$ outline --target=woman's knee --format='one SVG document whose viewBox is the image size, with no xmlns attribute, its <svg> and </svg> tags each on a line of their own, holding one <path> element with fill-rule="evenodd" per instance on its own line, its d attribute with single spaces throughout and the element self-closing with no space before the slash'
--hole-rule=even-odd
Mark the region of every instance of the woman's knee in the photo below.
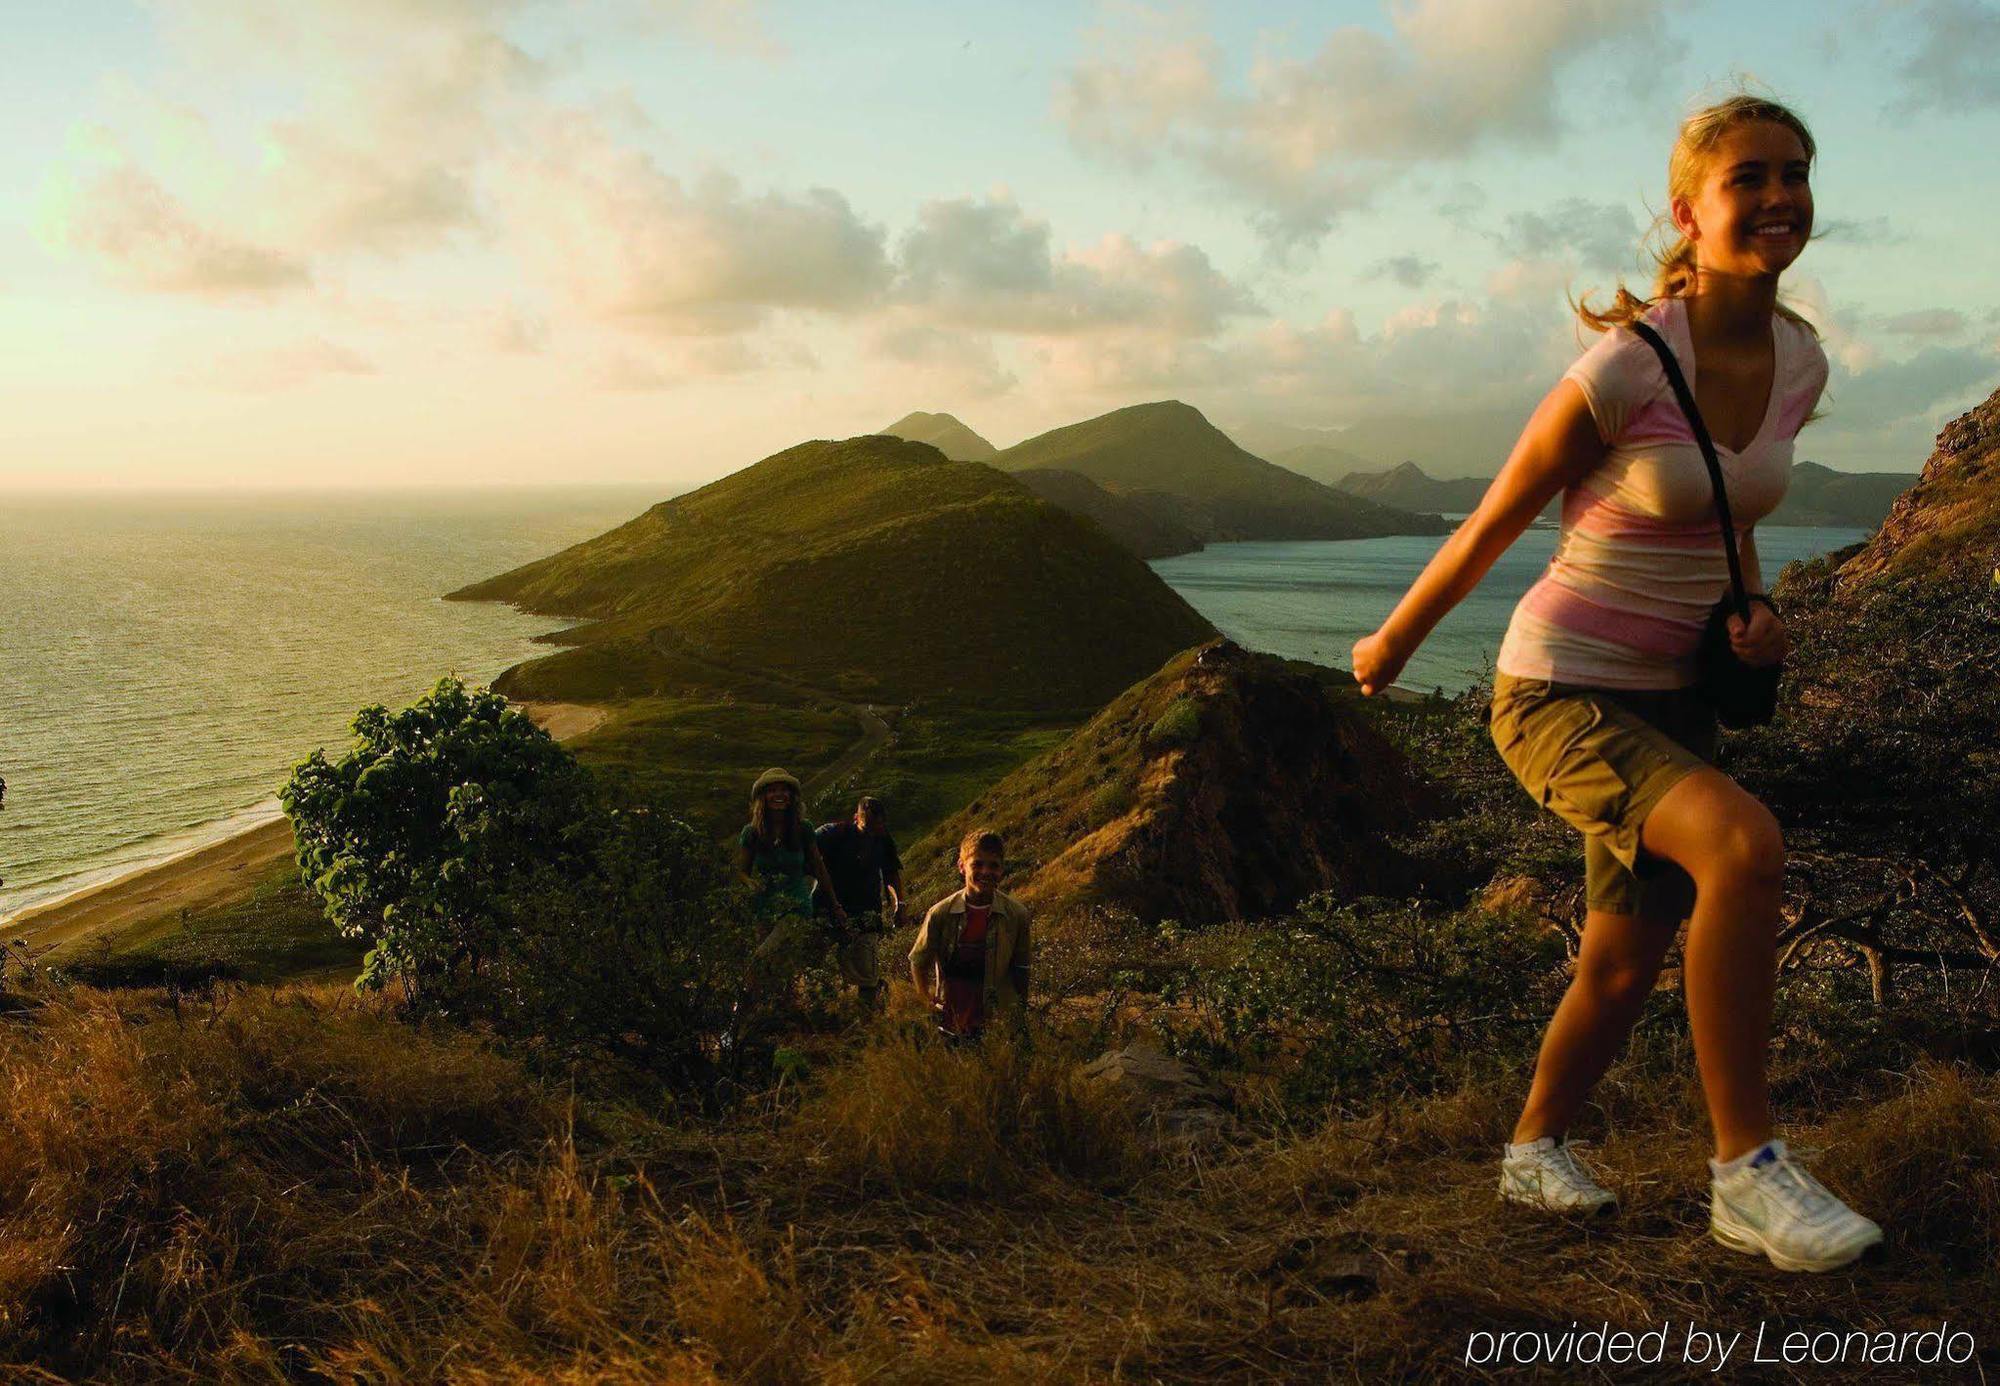
<svg viewBox="0 0 2000 1386">
<path fill-rule="evenodd" d="M 1774 816 L 1761 804 L 1745 795 L 1747 802 L 1716 825 L 1706 871 L 1690 871 L 1697 881 L 1719 879 L 1737 888 L 1760 887 L 1776 890 L 1782 886 L 1785 861 L 1785 845 L 1782 832 Z"/>
<path fill-rule="evenodd" d="M 1622 1010 L 1639 1008 L 1654 989 L 1660 969 L 1659 959 L 1609 958 L 1593 958 L 1584 955 L 1578 959 L 1575 982 L 1601 1003 Z"/>
<path fill-rule="evenodd" d="M 1668 792 L 1646 821 L 1643 837 L 1648 849 L 1677 863 L 1701 886 L 1718 886 L 1738 890 L 1761 887 L 1776 890 L 1783 882 L 1785 847 L 1782 831 L 1775 817 L 1760 801 L 1718 771 L 1691 776 Z"/>
<path fill-rule="evenodd" d="M 1661 929 L 1638 915 L 1594 914 L 1586 924 L 1584 944 L 1577 958 L 1573 983 L 1601 1004 L 1635 1010 L 1653 990 L 1665 952 L 1676 932 L 1674 924 Z"/>
</svg>

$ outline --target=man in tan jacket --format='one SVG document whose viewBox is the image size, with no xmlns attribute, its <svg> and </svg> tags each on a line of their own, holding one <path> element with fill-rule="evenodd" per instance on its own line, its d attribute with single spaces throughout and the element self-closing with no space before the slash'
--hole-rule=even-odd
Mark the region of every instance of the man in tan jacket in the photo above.
<svg viewBox="0 0 2000 1386">
<path fill-rule="evenodd" d="M 977 1036 L 989 1020 L 1004 1012 L 1019 1018 L 1028 995 L 1032 954 L 1029 914 L 1023 905 L 997 889 L 1005 868 L 1003 839 L 990 829 L 970 832 L 960 844 L 957 865 L 965 887 L 940 901 L 927 912 L 910 954 L 912 981 L 930 1002 L 942 1030 L 961 1039 Z"/>
</svg>

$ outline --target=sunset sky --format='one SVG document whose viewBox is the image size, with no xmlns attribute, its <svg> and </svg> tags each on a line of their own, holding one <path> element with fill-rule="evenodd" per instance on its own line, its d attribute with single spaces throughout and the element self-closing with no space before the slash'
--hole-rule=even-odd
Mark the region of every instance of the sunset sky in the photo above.
<svg viewBox="0 0 2000 1386">
<path fill-rule="evenodd" d="M 866 433 L 913 409 L 949 410 L 999 445 L 1121 405 L 1177 396 L 1226 427 L 1251 420 L 1329 429 L 1372 415 L 1528 408 L 1579 348 L 1563 295 L 1643 275 L 1633 251 L 1662 191 L 1673 127 L 1692 99 L 1744 73 L 1800 109 L 1819 136 L 1818 240 L 1786 281 L 1834 357 L 1832 395 L 1799 454 L 1847 469 L 1915 469 L 1940 422 L 2000 386 L 2000 178 L 2000 8 L 1967 0 L 1754 5 L 1603 0 L 1432 0 L 1151 7 L 1129 4 L 480 3 L 476 0 L 68 0 L 4 10 L 9 99 L 0 115 L 0 489 L 643 481 L 678 490 L 806 438 Z"/>
</svg>

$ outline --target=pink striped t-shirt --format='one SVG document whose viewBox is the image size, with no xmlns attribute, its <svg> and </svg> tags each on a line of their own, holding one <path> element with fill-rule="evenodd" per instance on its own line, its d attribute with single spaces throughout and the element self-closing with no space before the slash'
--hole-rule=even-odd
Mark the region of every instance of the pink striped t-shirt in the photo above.
<svg viewBox="0 0 2000 1386">
<path fill-rule="evenodd" d="M 1695 681 L 1694 654 L 1709 611 L 1730 584 L 1708 470 L 1656 354 L 1629 330 L 1611 329 L 1564 376 L 1580 385 L 1608 452 L 1600 465 L 1563 495 L 1559 540 L 1547 569 L 1516 606 L 1496 660 L 1500 673 L 1601 688 L 1654 689 L 1686 687 Z M 1716 443 L 1738 541 L 1779 504 L 1789 484 L 1794 437 L 1815 406 L 1827 380 L 1828 362 L 1813 332 L 1795 321 L 1773 314 L 1775 371 L 1761 427 L 1740 453 Z M 1693 389 L 1697 372 L 1684 299 L 1667 299 L 1643 315 L 1663 335 Z"/>
</svg>

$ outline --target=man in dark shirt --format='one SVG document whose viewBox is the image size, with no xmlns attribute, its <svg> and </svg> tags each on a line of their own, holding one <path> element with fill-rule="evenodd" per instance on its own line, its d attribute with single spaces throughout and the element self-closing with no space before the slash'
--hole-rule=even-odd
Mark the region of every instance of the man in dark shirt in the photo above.
<svg viewBox="0 0 2000 1386">
<path fill-rule="evenodd" d="M 875 796 L 862 796 L 851 819 L 827 823 L 818 829 L 815 837 L 830 876 L 835 895 L 857 934 L 842 944 L 842 973 L 856 982 L 863 1003 L 874 1004 L 882 991 L 876 956 L 876 933 L 903 926 L 907 919 L 900 856 L 889 831 L 887 809 Z M 866 950 L 865 963 L 857 954 Z"/>
</svg>

